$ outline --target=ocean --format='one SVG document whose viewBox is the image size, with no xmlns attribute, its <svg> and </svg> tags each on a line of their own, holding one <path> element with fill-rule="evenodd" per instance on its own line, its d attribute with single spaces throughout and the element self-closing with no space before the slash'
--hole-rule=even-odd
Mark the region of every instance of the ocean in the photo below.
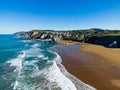
<svg viewBox="0 0 120 90">
<path fill-rule="evenodd" d="M 61 58 L 57 53 L 50 50 L 49 48 L 53 47 L 54 46 L 53 44 L 49 44 L 41 41 L 33 40 L 21 40 L 17 39 L 14 35 L 0 35 L 0 90 L 77 90 L 73 82 L 63 74 L 57 64 L 57 63 L 61 63 Z"/>
</svg>

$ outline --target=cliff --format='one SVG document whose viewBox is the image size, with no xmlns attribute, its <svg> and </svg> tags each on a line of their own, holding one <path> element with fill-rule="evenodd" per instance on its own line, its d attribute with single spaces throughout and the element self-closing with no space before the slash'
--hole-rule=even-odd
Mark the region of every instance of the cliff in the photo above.
<svg viewBox="0 0 120 90">
<path fill-rule="evenodd" d="M 66 40 L 70 40 L 75 41 L 88 43 L 100 45 L 110 48 L 120 48 L 120 30 L 110 30 L 96 29 L 89 29 L 87 30 L 82 30 L 70 31 L 70 35 L 68 36 L 66 36 L 62 39 Z"/>
<path fill-rule="evenodd" d="M 84 42 L 93 44 L 100 45 L 110 48 L 120 48 L 120 36 L 102 36 L 100 37 L 95 36 L 91 37 L 87 39 L 86 38 Z"/>
<path fill-rule="evenodd" d="M 120 48 L 120 30 L 111 30 L 95 29 L 88 29 L 84 30 L 76 30 L 66 31 L 62 31 L 46 30 L 34 30 L 26 32 L 19 32 L 15 33 L 16 36 L 21 39 L 37 39 L 45 41 L 52 43 L 57 43 L 61 40 L 69 40 L 81 42 L 89 43 L 93 44 L 102 45 L 109 48 Z"/>
<path fill-rule="evenodd" d="M 31 31 L 27 32 L 18 32 L 14 34 L 16 37 L 22 40 L 35 40 L 35 39 L 44 41 L 52 43 L 56 43 L 60 41 L 60 40 L 59 36 L 54 34 L 47 31 L 39 31 L 41 32 L 35 31 Z"/>
</svg>

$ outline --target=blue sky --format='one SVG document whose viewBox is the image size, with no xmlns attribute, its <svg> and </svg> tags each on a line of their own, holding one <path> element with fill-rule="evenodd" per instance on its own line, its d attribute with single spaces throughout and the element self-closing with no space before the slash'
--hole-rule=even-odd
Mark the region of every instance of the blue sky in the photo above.
<svg viewBox="0 0 120 90">
<path fill-rule="evenodd" d="M 19 31 L 28 31 L 34 29 L 47 29 L 62 30 L 81 29 L 94 28 L 113 29 L 120 29 L 120 0 L 0 0 L 0 34 L 7 33 L 13 33 Z"/>
</svg>

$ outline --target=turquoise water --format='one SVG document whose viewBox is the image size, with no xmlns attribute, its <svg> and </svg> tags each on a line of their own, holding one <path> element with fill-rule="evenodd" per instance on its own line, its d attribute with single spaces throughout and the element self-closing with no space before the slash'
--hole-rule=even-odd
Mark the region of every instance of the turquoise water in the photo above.
<svg viewBox="0 0 120 90">
<path fill-rule="evenodd" d="M 33 40 L 20 40 L 15 37 L 16 36 L 10 35 L 0 35 L 0 90 L 76 90 L 74 84 L 72 84 L 72 82 L 62 74 L 56 63 L 57 61 L 61 62 L 61 60 L 60 56 L 56 53 L 52 51 L 49 50 L 50 47 L 55 46 L 51 44 L 46 44 L 45 42 Z"/>
<path fill-rule="evenodd" d="M 22 50 L 22 48 L 24 48 L 25 43 L 23 42 L 19 42 L 19 40 L 12 35 L 0 35 L 0 63 L 3 63 L 7 60 L 15 56 L 18 52 Z"/>
</svg>

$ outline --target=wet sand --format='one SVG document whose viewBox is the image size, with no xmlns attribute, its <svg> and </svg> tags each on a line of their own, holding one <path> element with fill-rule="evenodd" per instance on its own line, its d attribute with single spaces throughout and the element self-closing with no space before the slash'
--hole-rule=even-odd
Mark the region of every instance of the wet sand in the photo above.
<svg viewBox="0 0 120 90">
<path fill-rule="evenodd" d="M 88 47 L 83 44 L 80 47 L 80 44 L 75 44 L 73 45 L 57 45 L 55 46 L 55 50 L 62 58 L 62 63 L 68 71 L 69 72 L 78 78 L 85 83 L 86 83 L 98 89 L 99 90 L 120 90 L 120 66 L 118 62 L 120 62 L 119 60 L 115 65 L 115 63 L 118 60 L 115 61 L 108 58 L 106 58 L 98 54 L 89 51 L 90 46 Z M 102 53 L 102 52 L 101 48 L 96 48 L 97 46 L 94 48 L 98 49 L 97 51 Z M 84 49 L 86 47 L 89 49 Z M 114 63 L 113 65 L 112 62 L 114 62 Z M 103 54 L 108 54 L 106 53 L 105 53 Z M 91 48 L 90 50 L 92 50 Z M 114 57 L 113 55 L 112 57 Z"/>
</svg>

